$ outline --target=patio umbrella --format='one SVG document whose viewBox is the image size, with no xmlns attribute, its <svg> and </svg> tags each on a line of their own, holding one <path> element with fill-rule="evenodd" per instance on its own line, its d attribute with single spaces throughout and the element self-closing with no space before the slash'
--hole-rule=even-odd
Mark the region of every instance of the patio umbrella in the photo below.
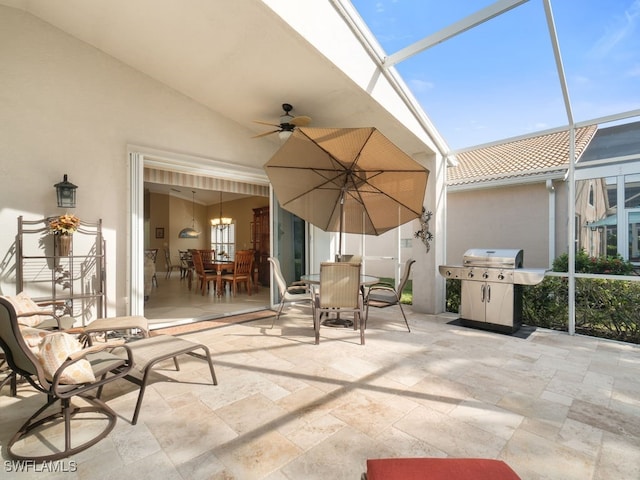
<svg viewBox="0 0 640 480">
<path fill-rule="evenodd" d="M 342 233 L 378 235 L 421 216 L 429 171 L 402 151 L 374 127 L 363 128 L 297 128 L 286 142 L 271 158 L 264 167 L 274 189 L 275 194 L 282 208 L 326 231 L 340 232 L 339 255 L 342 256 Z"/>
</svg>

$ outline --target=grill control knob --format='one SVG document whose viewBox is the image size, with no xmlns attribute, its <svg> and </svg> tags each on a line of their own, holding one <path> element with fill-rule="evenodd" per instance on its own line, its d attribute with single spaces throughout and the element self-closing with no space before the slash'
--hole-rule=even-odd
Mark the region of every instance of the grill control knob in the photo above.
<svg viewBox="0 0 640 480">
<path fill-rule="evenodd" d="M 449 270 L 446 271 L 446 276 L 450 277 L 452 274 L 453 273 Z"/>
<path fill-rule="evenodd" d="M 471 278 L 475 277 L 474 276 L 474 273 L 471 271 L 468 272 L 468 277 Z"/>
<path fill-rule="evenodd" d="M 498 275 L 498 279 L 500 280 L 504 280 L 505 277 L 503 273 L 501 273 Z"/>
<path fill-rule="evenodd" d="M 486 279 L 490 276 L 489 275 L 488 272 L 485 271 L 482 275 L 483 278 Z"/>
</svg>

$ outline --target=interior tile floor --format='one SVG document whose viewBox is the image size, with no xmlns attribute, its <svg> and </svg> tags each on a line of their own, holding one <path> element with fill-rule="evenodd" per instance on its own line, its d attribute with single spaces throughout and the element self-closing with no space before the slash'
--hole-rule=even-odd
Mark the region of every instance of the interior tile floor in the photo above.
<svg viewBox="0 0 640 480">
<path fill-rule="evenodd" d="M 214 285 L 202 295 L 197 279 L 193 280 L 191 289 L 189 289 L 188 281 L 180 276 L 179 272 L 174 272 L 167 278 L 165 272 L 157 272 L 157 285 L 152 288 L 151 293 L 144 306 L 144 316 L 149 319 L 150 327 L 152 329 L 233 315 L 269 308 L 269 287 L 260 287 L 249 296 L 243 288 L 234 297 L 228 288 L 223 296 L 217 297 L 214 292 Z"/>
<path fill-rule="evenodd" d="M 353 329 L 322 328 L 320 344 L 315 346 L 309 308 L 293 305 L 272 329 L 270 318 L 184 335 L 210 346 L 219 383 L 211 386 L 208 369 L 204 361 L 185 356 L 177 372 L 170 361 L 156 368 L 154 383 L 147 390 L 137 426 L 129 424 L 138 391 L 129 382 L 117 381 L 103 392 L 108 403 L 121 416 L 113 432 L 98 444 L 70 459 L 77 462 L 75 471 L 62 474 L 48 471 L 28 474 L 9 473 L 5 462 L 0 478 L 137 479 L 267 479 L 272 480 L 359 479 L 368 457 L 485 457 L 505 460 L 523 479 L 596 480 L 640 479 L 640 347 L 539 329 L 523 338 L 451 325 L 454 316 L 409 313 L 410 333 L 405 329 L 397 307 L 371 310 L 364 347 Z M 3 446 L 24 419 L 45 401 L 26 384 L 20 384 L 17 398 L 8 397 L 8 388 L 0 393 L 0 442 Z"/>
</svg>

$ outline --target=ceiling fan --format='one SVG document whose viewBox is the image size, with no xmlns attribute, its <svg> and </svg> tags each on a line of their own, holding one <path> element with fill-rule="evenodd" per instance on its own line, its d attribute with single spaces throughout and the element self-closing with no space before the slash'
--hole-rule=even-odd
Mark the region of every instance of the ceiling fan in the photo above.
<svg viewBox="0 0 640 480">
<path fill-rule="evenodd" d="M 280 138 L 284 140 L 288 138 L 296 127 L 305 126 L 311 123 L 311 118 L 307 116 L 294 116 L 289 113 L 293 110 L 292 105 L 285 103 L 281 105 L 285 113 L 279 117 L 279 124 L 275 124 L 270 122 L 255 121 L 255 123 L 277 127 L 277 129 L 260 134 L 251 138 L 257 138 L 269 135 L 274 133 L 278 133 Z"/>
</svg>

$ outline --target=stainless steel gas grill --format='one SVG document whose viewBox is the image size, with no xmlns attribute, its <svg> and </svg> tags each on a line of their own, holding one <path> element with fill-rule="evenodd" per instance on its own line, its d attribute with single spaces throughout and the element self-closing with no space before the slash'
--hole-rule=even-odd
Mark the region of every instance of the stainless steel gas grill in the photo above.
<svg viewBox="0 0 640 480">
<path fill-rule="evenodd" d="M 523 249 L 470 249 L 465 252 L 462 265 L 458 266 L 441 265 L 438 270 L 444 278 L 461 280 L 461 294 L 460 319 L 463 325 L 511 333 L 516 331 L 522 326 L 522 285 L 534 285 L 543 281 L 546 269 L 523 269 Z"/>
</svg>

